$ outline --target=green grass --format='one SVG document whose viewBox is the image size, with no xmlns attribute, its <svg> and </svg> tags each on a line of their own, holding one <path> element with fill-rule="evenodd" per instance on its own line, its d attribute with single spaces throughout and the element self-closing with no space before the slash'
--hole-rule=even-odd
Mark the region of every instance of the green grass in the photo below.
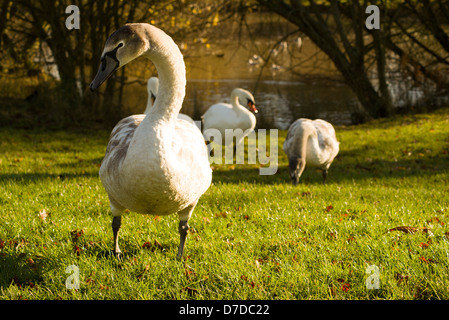
<svg viewBox="0 0 449 320">
<path fill-rule="evenodd" d="M 184 260 L 178 262 L 175 257 L 179 240 L 176 215 L 159 217 L 128 213 L 123 219 L 120 241 L 124 259 L 118 262 L 111 254 L 112 244 L 111 218 L 106 194 L 98 177 L 98 169 L 106 147 L 109 131 L 60 131 L 0 129 L 0 299 L 449 299 L 449 175 L 449 109 L 443 109 L 431 114 L 420 114 L 375 121 L 362 125 L 336 128 L 341 152 L 330 168 L 327 184 L 322 186 L 320 171 L 307 168 L 296 188 L 289 183 L 286 155 L 279 149 L 279 172 L 271 176 L 259 176 L 258 165 L 215 165 L 213 184 L 200 201 L 191 219 Z M 66 267 L 76 264 L 80 273 L 80 289 L 66 289 Z M 366 289 L 367 269 L 371 264 L 379 267 L 380 289 Z M 401 226 L 418 228 L 416 233 L 389 230 Z M 279 132 L 280 148 L 287 132 Z M 43 209 L 48 216 L 43 219 Z"/>
</svg>

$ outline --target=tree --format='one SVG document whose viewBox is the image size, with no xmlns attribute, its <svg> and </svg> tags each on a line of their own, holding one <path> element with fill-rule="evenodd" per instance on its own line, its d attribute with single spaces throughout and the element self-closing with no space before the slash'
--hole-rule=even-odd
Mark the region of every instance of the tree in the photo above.
<svg viewBox="0 0 449 320">
<path fill-rule="evenodd" d="M 312 0 L 305 2 L 298 0 L 287 1 L 281 0 L 258 0 L 264 7 L 281 16 L 300 28 L 332 61 L 343 77 L 346 82 L 353 90 L 362 105 L 365 112 L 365 116 L 370 117 L 389 116 L 392 112 L 391 98 L 388 93 L 386 79 L 379 76 L 379 91 L 376 90 L 368 76 L 366 62 L 368 54 L 374 54 L 379 74 L 384 74 L 385 64 L 385 53 L 384 32 L 380 30 L 371 31 L 372 41 L 366 44 L 365 36 L 368 32 L 365 27 L 365 9 L 368 1 L 361 3 L 357 0 L 342 2 L 335 0 L 326 1 L 326 5 L 320 5 Z"/>
<path fill-rule="evenodd" d="M 57 86 L 52 91 L 53 97 L 49 97 L 50 90 L 46 90 L 41 107 L 46 109 L 50 115 L 60 115 L 60 120 L 66 119 L 70 122 L 79 122 L 91 119 L 114 123 L 124 115 L 122 99 L 126 85 L 140 80 L 129 80 L 134 71 L 139 69 L 138 64 L 134 64 L 133 69 L 127 67 L 120 70 L 108 81 L 104 89 L 98 94 L 90 94 L 88 87 L 99 67 L 99 60 L 105 41 L 110 34 L 124 24 L 131 22 L 148 22 L 156 24 L 176 38 L 184 38 L 187 34 L 204 31 L 217 13 L 225 10 L 226 2 L 203 1 L 199 3 L 188 1 L 131 0 L 127 1 L 115 0 L 96 1 L 92 0 L 20 0 L 14 1 L 0 0 L 0 57 L 11 60 L 15 71 L 22 69 L 18 74 L 26 74 L 33 69 L 42 74 L 42 67 L 49 65 L 56 67 L 59 78 L 52 82 Z M 70 30 L 64 25 L 68 15 L 64 12 L 69 4 L 79 7 L 81 20 L 79 29 Z M 36 56 L 43 56 L 45 61 L 36 61 Z M 42 78 L 40 83 L 46 83 L 48 79 Z"/>
</svg>

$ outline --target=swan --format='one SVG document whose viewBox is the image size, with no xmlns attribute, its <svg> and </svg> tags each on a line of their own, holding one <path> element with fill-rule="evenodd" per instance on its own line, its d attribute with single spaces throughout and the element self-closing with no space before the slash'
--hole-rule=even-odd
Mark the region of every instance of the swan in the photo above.
<svg viewBox="0 0 449 320">
<path fill-rule="evenodd" d="M 211 106 L 201 117 L 203 124 L 203 134 L 206 141 L 209 139 L 208 129 L 217 129 L 221 134 L 222 139 L 221 144 L 225 145 L 225 129 L 241 129 L 244 133 L 236 142 L 236 146 L 240 144 L 247 135 L 253 131 L 256 125 L 256 118 L 254 114 L 246 108 L 240 104 L 240 101 L 246 101 L 248 106 L 254 113 L 258 113 L 253 95 L 247 90 L 240 88 L 235 88 L 231 94 L 231 104 L 225 103 L 218 103 Z"/>
<path fill-rule="evenodd" d="M 339 143 L 337 140 L 334 128 L 329 122 L 319 119 L 313 120 L 301 118 L 293 122 L 289 128 L 286 139 L 283 144 L 283 148 L 288 157 L 290 174 L 293 184 L 297 185 L 300 177 L 306 166 L 317 167 L 323 169 L 323 184 L 325 184 L 329 167 L 339 152 Z"/>
<path fill-rule="evenodd" d="M 150 77 L 147 82 L 147 86 L 148 96 L 147 104 L 145 112 L 145 114 L 147 114 L 154 104 L 157 94 L 159 86 L 159 81 L 157 77 Z M 194 120 L 190 117 L 184 114 L 180 113 L 179 113 L 177 118 L 183 120 L 187 121 L 195 125 L 196 127 L 196 124 Z"/>
<path fill-rule="evenodd" d="M 177 119 L 185 94 L 186 81 L 185 66 L 182 54 L 170 36 L 157 27 L 144 23 L 131 23 L 120 27 L 107 39 L 101 58 L 101 64 L 97 74 L 90 85 L 90 89 L 94 91 L 116 70 L 140 56 L 144 56 L 152 61 L 158 71 L 160 83 L 157 99 L 152 109 L 146 114 L 130 116 L 119 121 L 112 131 L 99 172 L 101 181 L 109 197 L 112 216 L 112 228 L 114 239 L 114 254 L 119 258 L 121 253 L 118 243 L 118 236 L 121 225 L 121 215 L 128 209 L 137 213 L 159 215 L 178 213 L 180 241 L 176 258 L 182 258 L 188 229 L 188 222 L 199 199 L 211 185 L 212 173 L 208 159 L 207 150 L 201 132 L 192 124 Z"/>
<path fill-rule="evenodd" d="M 144 113 L 147 114 L 152 108 L 155 102 L 155 101 L 159 87 L 159 81 L 157 77 L 150 77 L 147 81 L 147 88 L 148 96 L 146 108 Z"/>
</svg>

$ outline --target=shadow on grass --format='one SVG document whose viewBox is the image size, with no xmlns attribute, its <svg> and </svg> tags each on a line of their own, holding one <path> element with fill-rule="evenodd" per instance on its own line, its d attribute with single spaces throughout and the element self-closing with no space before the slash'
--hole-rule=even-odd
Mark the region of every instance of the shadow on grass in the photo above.
<svg viewBox="0 0 449 320">
<path fill-rule="evenodd" d="M 33 288 L 42 281 L 42 267 L 45 262 L 43 258 L 35 259 L 25 257 L 24 254 L 19 254 L 3 253 L 0 257 L 1 272 L 0 273 L 0 289 L 5 289 L 12 285 L 22 288 L 26 287 Z"/>
<path fill-rule="evenodd" d="M 0 174 L 0 183 L 2 182 L 11 181 L 24 183 L 35 182 L 40 180 L 53 179 L 62 181 L 67 180 L 79 178 L 90 177 L 98 177 L 98 172 L 85 172 L 83 173 L 41 173 L 16 173 Z"/>
<path fill-rule="evenodd" d="M 348 181 L 363 181 L 374 178 L 397 178 L 401 179 L 409 177 L 430 177 L 439 174 L 448 172 L 447 165 L 447 160 L 440 156 L 432 157 L 424 157 L 420 159 L 383 160 L 377 159 L 368 160 L 360 162 L 346 159 L 344 160 L 339 156 L 330 167 L 326 184 L 341 183 Z M 214 170 L 213 175 L 213 183 L 236 184 L 243 182 L 262 184 L 269 185 L 286 183 L 290 185 L 289 169 L 287 165 L 279 165 L 277 172 L 273 175 L 260 175 L 258 168 L 250 168 L 243 166 L 236 165 L 229 169 L 224 169 Z M 320 169 L 306 167 L 305 171 L 300 179 L 300 183 L 315 184 L 322 184 L 322 175 Z"/>
</svg>

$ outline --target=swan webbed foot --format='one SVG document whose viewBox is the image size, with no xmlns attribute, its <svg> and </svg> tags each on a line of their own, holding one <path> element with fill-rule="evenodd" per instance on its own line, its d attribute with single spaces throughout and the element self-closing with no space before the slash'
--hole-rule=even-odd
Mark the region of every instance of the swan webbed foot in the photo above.
<svg viewBox="0 0 449 320">
<path fill-rule="evenodd" d="M 183 256 L 185 243 L 186 238 L 189 228 L 188 222 L 186 221 L 180 221 L 179 226 L 180 242 L 177 255 L 176 257 L 179 261 Z"/>
</svg>

